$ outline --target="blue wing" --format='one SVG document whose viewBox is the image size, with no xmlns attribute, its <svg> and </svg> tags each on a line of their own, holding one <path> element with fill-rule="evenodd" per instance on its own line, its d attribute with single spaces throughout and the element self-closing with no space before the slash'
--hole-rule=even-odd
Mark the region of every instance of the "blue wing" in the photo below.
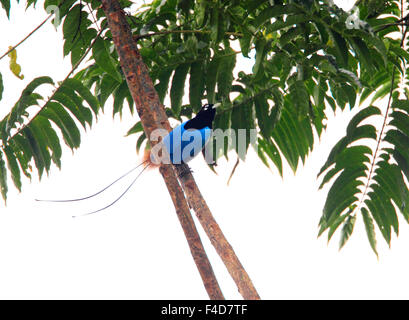
<svg viewBox="0 0 409 320">
<path fill-rule="evenodd" d="M 211 137 L 212 131 L 208 126 L 199 130 L 197 129 L 191 129 L 185 130 L 184 127 L 187 121 L 174 128 L 168 135 L 164 136 L 163 142 L 168 152 L 170 157 L 170 161 L 175 164 L 185 163 L 189 161 L 194 158 L 197 154 L 201 152 L 204 147 Z"/>
</svg>

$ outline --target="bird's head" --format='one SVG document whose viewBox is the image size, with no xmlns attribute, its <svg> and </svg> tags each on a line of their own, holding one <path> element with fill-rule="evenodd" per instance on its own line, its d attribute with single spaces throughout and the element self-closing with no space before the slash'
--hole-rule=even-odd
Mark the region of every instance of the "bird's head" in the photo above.
<svg viewBox="0 0 409 320">
<path fill-rule="evenodd" d="M 220 106 L 222 104 L 218 103 L 215 103 L 217 104 L 207 104 L 203 105 L 199 112 L 197 113 L 196 117 L 208 120 L 213 121 L 216 113 L 216 108 Z"/>
<path fill-rule="evenodd" d="M 201 129 L 206 127 L 211 128 L 212 128 L 212 123 L 215 117 L 217 107 L 220 106 L 220 102 L 215 104 L 207 104 L 203 105 L 201 109 L 199 111 L 194 118 L 188 121 L 187 122 L 184 127 L 186 129 Z"/>
</svg>

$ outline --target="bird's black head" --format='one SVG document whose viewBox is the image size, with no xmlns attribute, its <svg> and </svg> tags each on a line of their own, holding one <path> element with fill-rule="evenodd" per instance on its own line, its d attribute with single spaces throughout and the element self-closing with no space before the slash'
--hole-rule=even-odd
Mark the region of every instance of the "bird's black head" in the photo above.
<svg viewBox="0 0 409 320">
<path fill-rule="evenodd" d="M 184 128 L 187 129 L 203 129 L 201 128 L 207 127 L 212 128 L 212 123 L 214 119 L 216 113 L 216 109 L 220 104 L 221 103 L 218 103 L 214 104 L 206 104 L 202 106 L 202 107 L 195 117 L 186 123 Z"/>
</svg>

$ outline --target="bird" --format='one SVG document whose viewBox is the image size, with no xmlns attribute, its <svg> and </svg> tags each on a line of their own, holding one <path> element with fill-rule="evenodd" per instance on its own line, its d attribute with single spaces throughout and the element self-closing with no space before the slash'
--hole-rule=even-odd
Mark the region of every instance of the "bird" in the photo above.
<svg viewBox="0 0 409 320">
<path fill-rule="evenodd" d="M 195 117 L 180 124 L 163 137 L 162 141 L 153 148 L 148 150 L 144 157 L 152 166 L 157 166 L 163 163 L 171 163 L 175 165 L 185 164 L 202 152 L 209 141 L 212 134 L 213 124 L 216 112 L 216 108 L 220 106 L 220 102 L 215 104 L 204 104 Z M 158 151 L 163 151 L 160 157 Z"/>
<path fill-rule="evenodd" d="M 160 158 L 153 152 L 155 148 L 149 149 L 145 153 L 141 163 L 124 174 L 102 189 L 95 193 L 84 197 L 73 199 L 52 200 L 36 199 L 36 201 L 53 202 L 72 202 L 85 200 L 97 196 L 141 166 L 143 166 L 142 170 L 134 179 L 121 195 L 112 202 L 104 207 L 94 211 L 82 214 L 80 216 L 88 215 L 99 212 L 108 208 L 113 205 L 125 195 L 144 171 L 150 167 L 159 167 L 163 160 L 165 164 L 171 163 L 175 165 L 185 164 L 202 152 L 212 136 L 213 123 L 217 109 L 222 103 L 208 104 L 203 105 L 195 117 L 180 124 L 164 136 L 161 142 L 154 146 L 160 149 L 165 151 L 165 156 Z M 187 174 L 183 170 L 180 175 Z"/>
</svg>

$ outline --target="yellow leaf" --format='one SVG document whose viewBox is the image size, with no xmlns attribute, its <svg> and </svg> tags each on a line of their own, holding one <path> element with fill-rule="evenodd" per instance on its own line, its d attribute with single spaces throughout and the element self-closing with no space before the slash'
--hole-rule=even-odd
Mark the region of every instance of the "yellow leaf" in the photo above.
<svg viewBox="0 0 409 320">
<path fill-rule="evenodd" d="M 327 46 L 332 47 L 334 46 L 333 42 L 330 38 L 327 43 Z"/>
<path fill-rule="evenodd" d="M 10 57 L 10 61 L 9 66 L 12 73 L 20 79 L 24 79 L 24 75 L 21 74 L 21 66 L 16 62 L 17 58 L 17 53 L 15 49 L 14 49 L 7 55 Z M 14 48 L 10 46 L 9 49 L 10 49 Z"/>
</svg>

